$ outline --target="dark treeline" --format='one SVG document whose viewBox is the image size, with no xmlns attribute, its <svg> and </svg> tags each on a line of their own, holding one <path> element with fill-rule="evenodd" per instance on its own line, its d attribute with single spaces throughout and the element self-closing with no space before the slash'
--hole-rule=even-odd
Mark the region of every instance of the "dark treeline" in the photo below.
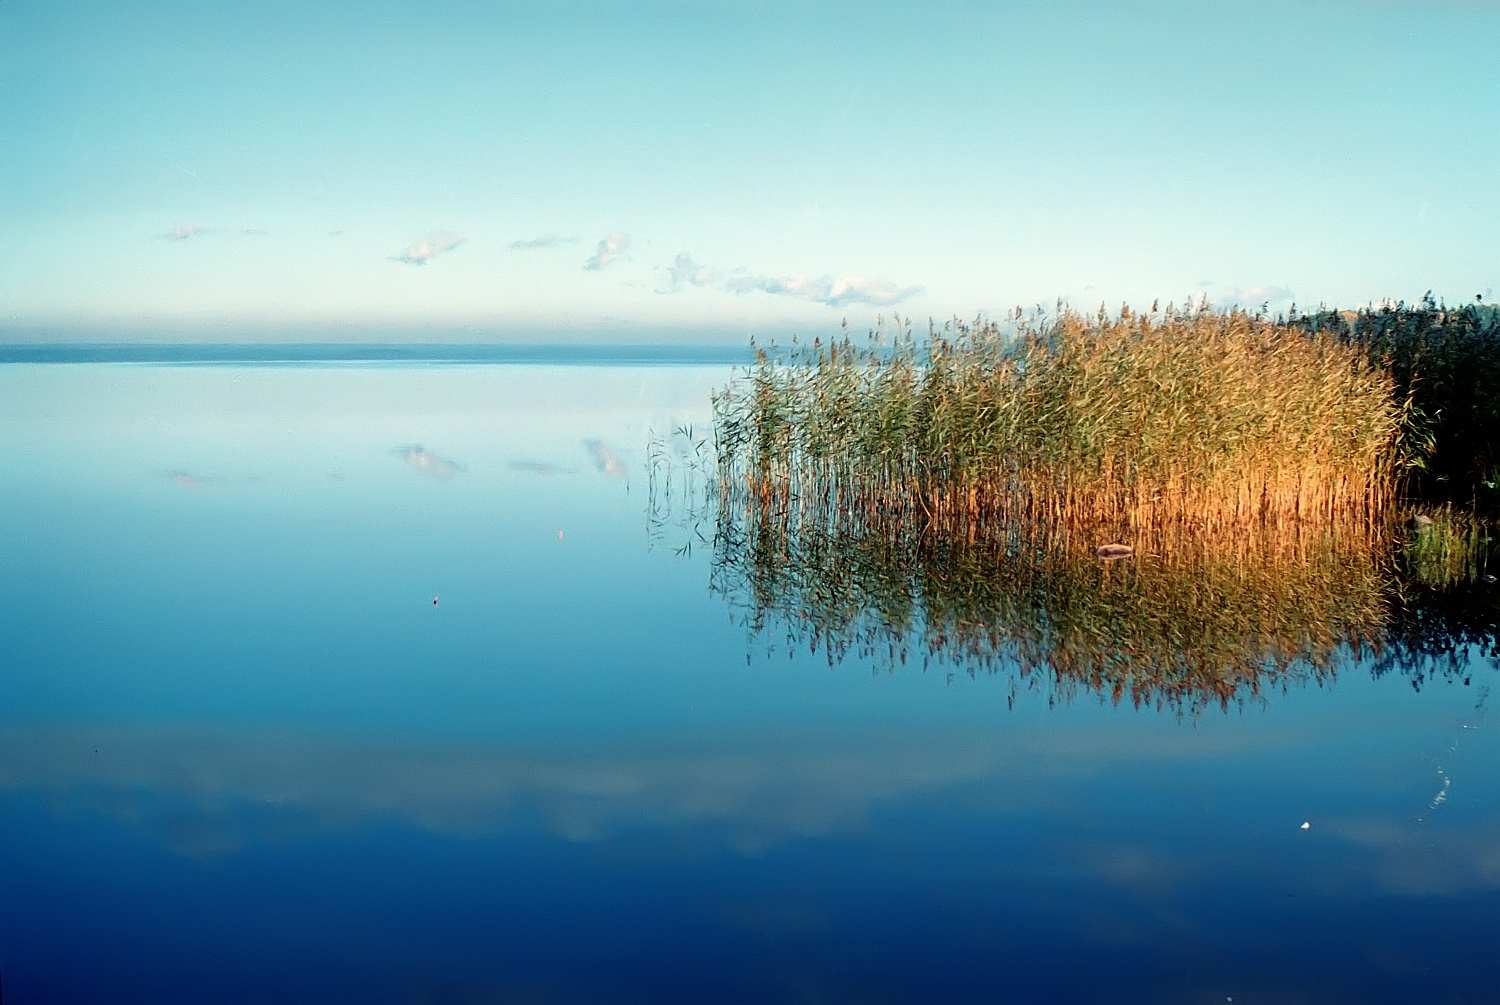
<svg viewBox="0 0 1500 1005">
<path fill-rule="evenodd" d="M 1408 453 L 1418 463 L 1407 465 L 1408 493 L 1418 498 L 1493 511 L 1500 507 L 1500 309 L 1477 303 L 1452 308 L 1436 301 L 1429 295 L 1416 305 L 1391 304 L 1354 311 L 1323 310 L 1291 319 L 1310 333 L 1329 334 L 1363 351 L 1393 378 L 1393 392 L 1402 403 L 1409 402 Z"/>
</svg>

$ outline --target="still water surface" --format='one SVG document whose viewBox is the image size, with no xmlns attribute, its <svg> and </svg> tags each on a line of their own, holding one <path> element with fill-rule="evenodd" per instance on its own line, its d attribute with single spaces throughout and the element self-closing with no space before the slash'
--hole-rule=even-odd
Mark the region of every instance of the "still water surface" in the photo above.
<svg viewBox="0 0 1500 1005">
<path fill-rule="evenodd" d="M 728 379 L 728 366 L 496 365 L 179 366 L 7 364 L 0 368 L 0 969 L 12 1002 L 1475 1002 L 1500 1000 L 1493 953 L 1500 926 L 1500 737 L 1486 714 L 1496 675 L 1488 659 L 1419 680 L 1346 654 L 1332 679 L 1302 681 L 1226 711 L 1139 708 L 1085 693 L 1054 703 L 1002 672 L 971 675 L 767 647 L 709 590 L 711 549 L 652 532 L 647 515 L 648 434 L 708 424 L 708 392 Z"/>
</svg>

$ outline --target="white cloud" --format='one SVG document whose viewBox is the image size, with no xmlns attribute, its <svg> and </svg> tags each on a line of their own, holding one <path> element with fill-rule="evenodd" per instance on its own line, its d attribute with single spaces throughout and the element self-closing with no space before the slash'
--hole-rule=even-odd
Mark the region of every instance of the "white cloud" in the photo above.
<svg viewBox="0 0 1500 1005">
<path fill-rule="evenodd" d="M 665 269 L 668 279 L 668 288 L 659 292 L 667 293 L 676 291 L 687 285 L 698 286 L 712 286 L 719 280 L 719 274 L 708 267 L 697 264 L 689 253 L 684 252 L 677 255 L 672 264 Z"/>
<path fill-rule="evenodd" d="M 192 238 L 210 234 L 235 233 L 244 236 L 268 236 L 270 231 L 260 228 L 242 228 L 235 230 L 230 230 L 226 228 L 208 227 L 195 223 L 187 223 L 159 235 L 160 239 L 177 242 L 181 242 Z"/>
<path fill-rule="evenodd" d="M 413 244 L 398 254 L 390 256 L 392 260 L 414 265 L 424 265 L 430 260 L 463 244 L 465 240 L 449 232 L 439 232 Z"/>
<path fill-rule="evenodd" d="M 583 267 L 585 271 L 600 271 L 618 259 L 630 245 L 631 239 L 628 234 L 617 231 L 610 234 L 598 243 L 595 253 L 584 262 Z"/>
<path fill-rule="evenodd" d="M 837 308 L 853 305 L 885 307 L 894 306 L 923 291 L 919 286 L 903 287 L 886 278 L 818 276 L 774 276 L 751 273 L 741 268 L 725 274 L 696 262 L 688 252 L 676 256 L 671 266 L 666 267 L 667 287 L 658 292 L 667 293 L 675 292 L 686 286 L 709 287 L 736 294 L 759 292 L 775 296 L 786 296 Z"/>
<path fill-rule="evenodd" d="M 196 236 L 211 233 L 211 229 L 195 223 L 188 223 L 180 226 L 160 235 L 164 240 L 184 241 Z"/>
<path fill-rule="evenodd" d="M 778 277 L 737 272 L 724 281 L 723 288 L 737 294 L 758 291 L 773 295 L 793 297 L 837 308 L 852 305 L 893 306 L 920 292 L 922 287 L 899 287 L 893 281 L 883 278 L 816 276 L 800 276 Z"/>
<path fill-rule="evenodd" d="M 563 236 L 551 233 L 545 233 L 528 240 L 519 240 L 511 242 L 509 246 L 512 250 L 537 250 L 578 243 L 580 239 L 576 236 Z"/>
<path fill-rule="evenodd" d="M 1212 297 L 1212 302 L 1216 307 L 1223 308 L 1238 306 L 1254 309 L 1266 304 L 1274 309 L 1278 305 L 1289 304 L 1293 298 L 1293 292 L 1290 287 L 1283 284 L 1264 284 L 1245 288 L 1235 287 L 1221 291 Z"/>
</svg>

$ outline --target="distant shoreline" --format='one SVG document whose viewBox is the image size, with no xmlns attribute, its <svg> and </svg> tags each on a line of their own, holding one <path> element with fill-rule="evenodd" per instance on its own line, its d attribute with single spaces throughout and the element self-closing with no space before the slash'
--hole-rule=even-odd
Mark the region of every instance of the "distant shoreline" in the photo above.
<svg viewBox="0 0 1500 1005">
<path fill-rule="evenodd" d="M 312 343 L 231 344 L 131 343 L 24 343 L 0 345 L 0 363 L 124 363 L 201 365 L 230 364 L 405 363 L 462 364 L 683 365 L 725 365 L 753 363 L 755 356 L 751 346 L 697 345 L 490 344 Z"/>
</svg>

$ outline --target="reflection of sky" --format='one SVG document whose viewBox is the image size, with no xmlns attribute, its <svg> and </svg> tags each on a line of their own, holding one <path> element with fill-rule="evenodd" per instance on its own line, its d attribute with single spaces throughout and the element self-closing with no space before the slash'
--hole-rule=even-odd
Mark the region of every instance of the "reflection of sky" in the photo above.
<svg viewBox="0 0 1500 1005">
<path fill-rule="evenodd" d="M 40 1000 L 189 1000 L 217 987 L 260 998 L 308 998 L 307 981 L 371 1000 L 591 1000 L 623 987 L 647 998 L 992 1000 L 999 967 L 1022 1000 L 1256 1000 L 1420 997 L 1473 986 L 1499 898 L 1496 734 L 1475 708 L 1488 677 L 1422 689 L 1347 667 L 1332 686 L 1298 688 L 1243 711 L 1186 719 L 1081 701 L 1053 710 L 1025 696 L 1009 711 L 1005 681 L 753 655 L 707 591 L 705 559 L 647 550 L 643 493 L 585 468 L 579 444 L 594 440 L 640 472 L 648 430 L 706 423 L 706 395 L 721 369 L 0 366 L 0 688 L 0 884 L 8 903 L 0 927 L 7 988 Z M 418 478 L 391 449 L 414 444 L 465 467 L 458 479 Z M 212 491 L 182 491 L 176 473 L 210 481 Z M 590 477 L 537 478 L 552 465 Z M 185 944 L 199 969 L 177 968 Z"/>
</svg>

